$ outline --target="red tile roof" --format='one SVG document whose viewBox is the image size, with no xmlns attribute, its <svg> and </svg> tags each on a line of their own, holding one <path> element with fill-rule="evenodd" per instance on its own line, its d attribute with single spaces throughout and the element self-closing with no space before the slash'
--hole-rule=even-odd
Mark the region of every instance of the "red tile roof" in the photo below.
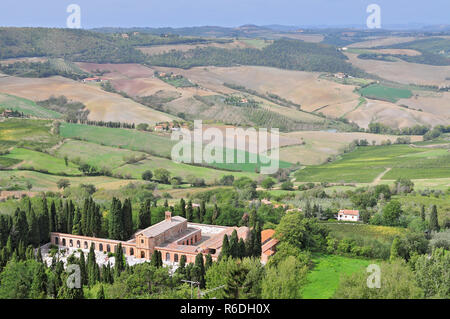
<svg viewBox="0 0 450 319">
<path fill-rule="evenodd" d="M 341 215 L 352 215 L 359 216 L 359 210 L 340 210 L 338 214 Z"/>
</svg>

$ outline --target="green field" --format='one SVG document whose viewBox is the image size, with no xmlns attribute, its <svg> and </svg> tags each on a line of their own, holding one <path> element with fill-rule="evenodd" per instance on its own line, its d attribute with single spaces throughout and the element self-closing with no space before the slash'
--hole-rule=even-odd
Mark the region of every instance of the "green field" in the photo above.
<svg viewBox="0 0 450 319">
<path fill-rule="evenodd" d="M 411 91 L 407 89 L 389 87 L 382 85 L 377 84 L 373 84 L 363 88 L 359 90 L 360 94 L 365 97 L 370 98 L 385 100 L 389 101 L 393 103 L 397 102 L 400 99 L 407 99 L 413 96 Z"/>
<path fill-rule="evenodd" d="M 352 258 L 335 255 L 326 255 L 318 254 L 313 256 L 314 267 L 307 275 L 308 284 L 302 289 L 302 297 L 305 299 L 329 299 L 333 296 L 339 284 L 340 277 L 345 274 L 352 274 L 366 267 L 372 263 L 370 260 L 356 258 Z"/>
<path fill-rule="evenodd" d="M 325 223 L 330 230 L 330 235 L 336 238 L 341 239 L 347 238 L 348 239 L 355 239 L 363 237 L 366 239 L 372 239 L 387 243 L 391 243 L 395 236 L 404 234 L 407 230 L 404 228 L 396 227 L 380 226 L 364 224 L 346 223 Z"/>
<path fill-rule="evenodd" d="M 60 130 L 60 136 L 67 138 L 76 138 L 103 145 L 122 148 L 137 151 L 141 151 L 160 156 L 169 157 L 171 152 L 172 146 L 176 143 L 167 138 L 150 133 L 136 130 L 126 129 L 120 129 L 67 123 L 62 123 Z"/>
<path fill-rule="evenodd" d="M 0 108 L 9 109 L 21 112 L 26 115 L 29 115 L 34 117 L 43 118 L 61 118 L 62 114 L 45 108 L 36 104 L 34 101 L 29 100 L 19 97 L 7 94 L 0 93 Z"/>
<path fill-rule="evenodd" d="M 51 133 L 52 122 L 47 120 L 35 120 L 13 119 L 8 119 L 0 123 L 0 148 L 7 148 L 13 146 L 20 146 L 34 148 L 49 148 L 57 144 L 61 138 Z"/>
<path fill-rule="evenodd" d="M 69 177 L 64 177 L 55 175 L 45 174 L 33 171 L 12 171 L 0 171 L 0 189 L 22 190 L 26 190 L 26 186 L 27 182 L 31 183 L 33 187 L 31 191 L 57 191 L 57 181 L 62 178 L 69 179 L 71 186 L 77 186 L 81 184 L 92 184 L 98 188 L 109 189 L 117 189 L 121 186 L 127 185 L 128 183 L 137 181 L 119 179 L 103 176 L 91 176 Z"/>
<path fill-rule="evenodd" d="M 140 179 L 143 172 L 147 170 L 153 171 L 157 168 L 166 168 L 171 172 L 171 176 L 178 176 L 185 178 L 190 175 L 200 178 L 204 178 L 208 182 L 214 182 L 215 179 L 219 179 L 224 175 L 231 174 L 227 171 L 178 163 L 171 160 L 161 157 L 152 156 L 145 153 L 110 147 L 88 142 L 75 140 L 67 140 L 55 153 L 56 156 L 62 158 L 67 155 L 70 160 L 79 159 L 81 162 L 90 164 L 98 168 L 107 168 L 111 169 L 113 173 L 117 173 L 126 176 L 130 176 L 136 179 Z M 147 158 L 136 163 L 130 164 L 126 163 L 126 159 L 132 156 L 144 156 Z M 237 178 L 242 176 L 257 177 L 253 172 L 232 172 Z"/>
<path fill-rule="evenodd" d="M 152 155 L 170 158 L 171 154 L 172 148 L 176 143 L 176 141 L 171 141 L 169 137 L 164 137 L 154 134 L 135 130 L 111 128 L 95 126 L 91 126 L 68 123 L 62 123 L 60 130 L 60 136 L 67 138 L 75 138 L 103 145 L 128 149 L 131 150 L 145 152 Z M 260 167 L 261 163 L 258 159 L 258 163 L 237 163 L 236 159 L 234 164 L 224 163 L 220 164 L 214 163 L 209 165 L 220 169 L 241 171 L 245 172 L 254 173 L 256 166 Z M 235 160 L 239 154 L 244 154 L 245 158 L 249 158 L 249 152 L 238 150 L 235 154 Z M 280 161 L 280 167 L 291 167 L 291 163 Z M 224 154 L 226 154 L 226 149 L 224 148 Z"/>
<path fill-rule="evenodd" d="M 359 147 L 353 152 L 342 155 L 341 158 L 334 162 L 320 165 L 307 167 L 295 173 L 298 182 L 341 182 L 370 183 L 380 174 L 384 172 L 387 168 L 393 168 L 387 174 L 383 176 L 382 180 L 392 180 L 398 177 L 403 177 L 413 179 L 443 178 L 450 177 L 450 154 L 445 150 L 435 150 L 430 153 L 430 149 L 418 148 L 414 148 L 407 145 L 391 145 L 387 146 L 375 146 Z"/>
<path fill-rule="evenodd" d="M 66 155 L 69 160 L 73 160 L 76 162 L 86 163 L 99 168 L 107 168 L 112 169 L 117 168 L 126 164 L 126 160 L 134 156 L 148 156 L 145 153 L 110 147 L 88 142 L 75 140 L 67 140 L 55 151 L 55 156 L 62 158 Z"/>
<path fill-rule="evenodd" d="M 13 159 L 21 163 L 16 169 L 29 170 L 36 170 L 50 173 L 52 174 L 61 175 L 65 174 L 70 175 L 82 175 L 75 164 L 68 162 L 68 165 L 66 167 L 64 159 L 54 157 L 45 153 L 35 151 L 21 148 L 15 148 L 9 152 L 11 153 L 1 156 L 0 158 Z"/>
<path fill-rule="evenodd" d="M 166 168 L 171 174 L 171 176 L 179 176 L 184 179 L 189 176 L 193 176 L 197 178 L 204 178 L 206 182 L 214 182 L 214 180 L 218 180 L 223 176 L 232 174 L 237 178 L 245 176 L 256 178 L 256 173 L 252 172 L 232 172 L 216 169 L 178 163 L 164 158 L 149 156 L 148 159 L 142 161 L 134 164 L 128 164 L 114 170 L 114 173 L 119 173 L 125 176 L 129 175 L 134 178 L 141 178 L 141 174 L 146 170 L 150 170 L 153 171 L 158 168 Z"/>
</svg>

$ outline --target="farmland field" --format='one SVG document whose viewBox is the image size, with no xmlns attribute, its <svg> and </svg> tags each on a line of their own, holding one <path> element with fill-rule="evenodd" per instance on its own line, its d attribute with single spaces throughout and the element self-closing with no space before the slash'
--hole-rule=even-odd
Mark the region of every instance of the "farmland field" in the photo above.
<svg viewBox="0 0 450 319">
<path fill-rule="evenodd" d="M 388 168 L 393 168 L 381 179 L 394 179 L 401 176 L 402 177 L 413 179 L 418 178 L 442 178 L 450 176 L 450 164 L 449 155 L 446 151 L 441 152 L 436 156 L 427 156 L 426 152 L 430 150 L 415 148 L 406 145 L 394 145 L 390 146 L 360 147 L 356 150 L 350 153 L 345 154 L 339 159 L 334 162 L 317 166 L 310 166 L 296 173 L 297 181 L 303 181 L 320 182 L 324 181 L 331 182 L 355 182 L 370 183 L 380 174 Z M 422 157 L 412 157 L 408 155 L 424 153 Z"/>
<path fill-rule="evenodd" d="M 340 277 L 345 274 L 351 274 L 358 271 L 372 263 L 370 260 L 346 257 L 334 255 L 320 255 L 318 254 L 313 257 L 314 267 L 307 276 L 308 284 L 301 290 L 302 298 L 307 299 L 327 299 L 333 297 L 339 283 Z"/>
<path fill-rule="evenodd" d="M 392 88 L 380 85 L 370 85 L 360 90 L 360 93 L 364 96 L 370 98 L 375 98 L 390 101 L 394 103 L 401 99 L 407 99 L 412 96 L 412 92 L 406 89 Z"/>
<path fill-rule="evenodd" d="M 29 115 L 34 117 L 43 118 L 61 118 L 62 116 L 60 113 L 50 110 L 38 105 L 33 101 L 18 97 L 7 94 L 0 94 L 0 108 L 10 109 L 15 111 L 22 112 L 26 115 Z"/>
<path fill-rule="evenodd" d="M 21 161 L 19 165 L 18 163 L 16 169 L 46 171 L 53 174 L 57 174 L 78 175 L 82 175 L 75 164 L 69 162 L 66 167 L 65 163 L 63 159 L 54 157 L 45 153 L 19 148 L 14 148 L 9 154 L 0 156 L 4 158 L 9 158 Z"/>
<path fill-rule="evenodd" d="M 0 123 L 0 147 L 9 147 L 17 145 L 33 148 L 36 147 L 49 148 L 57 144 L 60 139 L 59 137 L 51 133 L 52 126 L 52 122 L 47 120 L 28 120 L 8 119 Z"/>
</svg>

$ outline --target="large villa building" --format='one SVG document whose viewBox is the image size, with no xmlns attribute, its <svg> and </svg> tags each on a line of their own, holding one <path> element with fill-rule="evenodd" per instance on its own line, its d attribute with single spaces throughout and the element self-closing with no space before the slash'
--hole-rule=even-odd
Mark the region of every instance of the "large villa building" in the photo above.
<svg viewBox="0 0 450 319">
<path fill-rule="evenodd" d="M 125 255 L 150 260 L 154 250 L 160 250 L 164 263 L 178 263 L 182 255 L 186 256 L 187 263 L 193 263 L 197 254 L 201 253 L 205 255 L 211 254 L 213 260 L 217 260 L 221 250 L 224 235 L 231 236 L 232 232 L 236 229 L 239 238 L 246 239 L 249 233 L 249 227 L 230 227 L 190 223 L 184 218 L 180 216 L 172 216 L 170 212 L 166 212 L 164 220 L 143 230 L 138 231 L 129 241 L 122 241 L 60 233 L 51 233 L 51 243 L 58 246 L 73 248 L 89 249 L 93 243 L 95 251 L 110 252 L 115 252 L 120 242 Z"/>
</svg>

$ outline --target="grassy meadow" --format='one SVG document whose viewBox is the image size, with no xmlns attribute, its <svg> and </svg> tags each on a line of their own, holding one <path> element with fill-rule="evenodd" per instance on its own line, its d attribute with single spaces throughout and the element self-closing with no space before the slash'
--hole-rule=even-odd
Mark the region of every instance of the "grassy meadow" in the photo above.
<svg viewBox="0 0 450 319">
<path fill-rule="evenodd" d="M 318 254 L 313 256 L 314 268 L 308 273 L 307 278 L 308 283 L 303 288 L 301 294 L 304 299 L 329 299 L 334 295 L 339 283 L 340 277 L 344 274 L 351 274 L 358 271 L 363 268 L 365 268 L 372 263 L 370 260 L 333 255 L 326 255 Z"/>
<path fill-rule="evenodd" d="M 430 149 L 418 148 L 414 148 L 407 145 L 391 145 L 387 146 L 375 146 L 359 147 L 353 152 L 344 154 L 337 160 L 331 163 L 307 167 L 299 171 L 295 175 L 298 182 L 344 182 L 369 183 L 373 181 L 381 174 L 389 168 L 392 169 L 381 178 L 384 180 L 390 180 L 402 177 L 413 179 L 445 178 L 450 176 L 450 154 L 445 150 L 434 150 L 430 153 Z"/>
</svg>

